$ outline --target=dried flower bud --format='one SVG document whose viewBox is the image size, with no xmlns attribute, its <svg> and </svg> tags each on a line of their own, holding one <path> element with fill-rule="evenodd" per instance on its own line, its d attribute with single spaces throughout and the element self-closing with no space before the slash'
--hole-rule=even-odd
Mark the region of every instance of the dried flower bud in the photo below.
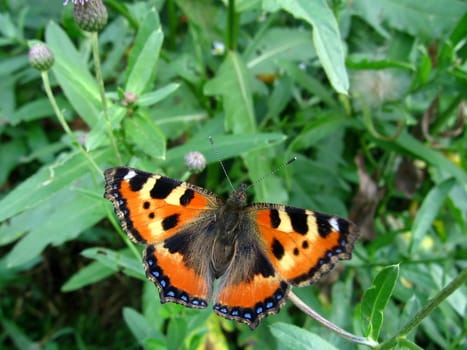
<svg viewBox="0 0 467 350">
<path fill-rule="evenodd" d="M 125 92 L 124 95 L 124 97 L 122 101 L 122 105 L 125 106 L 134 104 L 137 101 L 138 97 L 135 93 L 131 92 Z"/>
<path fill-rule="evenodd" d="M 37 44 L 31 47 L 29 51 L 28 58 L 29 56 L 29 61 L 32 66 L 40 71 L 46 71 L 50 69 L 54 62 L 54 57 L 52 53 L 46 45 L 41 43 L 42 44 Z"/>
<path fill-rule="evenodd" d="M 184 158 L 186 166 L 188 167 L 190 171 L 195 172 L 200 172 L 205 169 L 206 164 L 206 160 L 203 154 L 199 152 L 195 151 L 194 151 L 187 153 Z"/>
<path fill-rule="evenodd" d="M 74 11 L 73 13 L 75 21 L 82 30 L 90 32 L 98 32 L 106 25 L 108 18 L 107 10 L 105 6 L 101 0 L 74 0 Z"/>
</svg>

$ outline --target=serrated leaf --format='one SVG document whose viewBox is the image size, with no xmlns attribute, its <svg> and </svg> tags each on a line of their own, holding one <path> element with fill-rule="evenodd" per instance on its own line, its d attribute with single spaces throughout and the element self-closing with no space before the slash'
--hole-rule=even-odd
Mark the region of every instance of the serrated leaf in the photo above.
<svg viewBox="0 0 467 350">
<path fill-rule="evenodd" d="M 52 67 L 53 72 L 68 100 L 79 115 L 91 128 L 95 125 L 99 119 L 100 112 L 102 108 L 98 87 L 96 82 L 88 70 L 82 57 L 77 51 L 65 32 L 54 22 L 50 22 L 46 29 L 46 40 L 47 44 L 54 55 L 55 61 Z"/>
<path fill-rule="evenodd" d="M 296 326 L 278 322 L 270 326 L 271 332 L 279 344 L 286 349 L 297 350 L 307 350 L 311 349 L 330 350 L 336 350 L 338 349 L 316 334 L 309 332 Z"/>
<path fill-rule="evenodd" d="M 343 94 L 347 94 L 349 87 L 349 80 L 345 65 L 345 56 L 341 38 L 337 22 L 326 0 L 316 0 L 312 1 L 306 0 L 271 0 L 270 2 L 288 12 L 293 16 L 304 20 L 310 24 L 313 28 L 313 40 L 316 52 L 331 84 L 336 91 Z"/>
<path fill-rule="evenodd" d="M 115 273 L 117 268 L 113 269 L 98 262 L 94 262 L 82 268 L 76 273 L 73 275 L 62 285 L 61 290 L 63 292 L 69 292 L 74 291 L 88 285 L 95 283 L 108 277 Z"/>
<path fill-rule="evenodd" d="M 156 158 L 163 159 L 165 158 L 166 144 L 165 136 L 156 124 L 147 115 L 138 113 L 130 117 L 124 119 L 123 126 L 128 139 L 142 151 L 151 157 Z"/>
<path fill-rule="evenodd" d="M 378 338 L 383 322 L 383 312 L 391 297 L 399 277 L 399 265 L 393 265 L 384 268 L 376 276 L 371 287 L 365 291 L 361 304 L 362 325 L 366 326 L 365 336 L 375 340 Z"/>
</svg>

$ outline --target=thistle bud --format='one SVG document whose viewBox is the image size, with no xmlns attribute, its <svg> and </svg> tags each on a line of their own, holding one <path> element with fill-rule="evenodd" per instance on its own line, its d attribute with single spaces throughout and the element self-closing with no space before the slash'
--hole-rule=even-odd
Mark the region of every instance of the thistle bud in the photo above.
<svg viewBox="0 0 467 350">
<path fill-rule="evenodd" d="M 92 32 L 97 32 L 103 29 L 107 22 L 108 18 L 107 10 L 102 1 L 103 0 L 74 0 L 74 10 L 73 15 L 76 22 L 81 29 L 85 31 Z"/>
<path fill-rule="evenodd" d="M 131 105 L 135 103 L 137 101 L 138 97 L 135 93 L 131 92 L 126 92 L 124 93 L 124 97 L 122 100 L 121 104 L 124 106 Z"/>
<path fill-rule="evenodd" d="M 37 44 L 31 47 L 28 54 L 29 61 L 31 65 L 35 68 L 40 71 L 46 71 L 50 69 L 54 62 L 54 57 L 52 53 L 46 45 L 41 43 L 42 44 Z"/>
<path fill-rule="evenodd" d="M 188 167 L 190 171 L 197 173 L 200 172 L 205 168 L 206 164 L 206 160 L 203 154 L 199 152 L 195 151 L 194 151 L 187 153 L 184 158 L 186 166 Z"/>
</svg>

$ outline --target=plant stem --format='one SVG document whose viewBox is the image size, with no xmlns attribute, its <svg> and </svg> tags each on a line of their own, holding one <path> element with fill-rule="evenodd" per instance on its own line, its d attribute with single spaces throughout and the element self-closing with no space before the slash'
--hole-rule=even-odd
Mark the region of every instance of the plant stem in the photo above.
<svg viewBox="0 0 467 350">
<path fill-rule="evenodd" d="M 114 228 L 118 233 L 122 239 L 135 256 L 136 258 L 140 259 L 141 255 L 134 244 L 131 242 L 126 233 L 124 233 L 121 227 L 117 221 L 115 216 L 110 210 L 108 205 L 105 205 L 106 211 L 107 216 L 109 220 Z"/>
<path fill-rule="evenodd" d="M 103 175 L 101 170 L 94 160 L 90 155 L 79 142 L 76 135 L 72 131 L 66 121 L 62 113 L 57 104 L 53 94 L 51 90 L 50 83 L 47 70 L 40 73 L 41 75 L 45 91 L 49 100 L 60 123 L 62 127 L 71 140 L 73 145 L 82 153 L 89 162 L 92 167 L 91 169 L 95 169 L 98 174 L 102 177 Z"/>
<path fill-rule="evenodd" d="M 104 115 L 106 123 L 107 132 L 113 148 L 117 159 L 120 164 L 122 164 L 122 159 L 118 149 L 116 141 L 112 131 L 112 128 L 107 106 L 107 102 L 105 94 L 105 90 L 100 60 L 98 41 L 98 32 L 92 32 L 91 35 L 92 46 L 94 63 L 95 67 L 96 79 L 98 82 L 100 95 L 103 108 Z"/>
<path fill-rule="evenodd" d="M 237 15 L 235 11 L 235 0 L 229 0 L 228 3 L 228 13 L 227 36 L 227 48 L 230 50 L 235 51 L 237 47 L 237 34 L 238 30 L 237 26 L 238 22 L 237 19 Z"/>
<path fill-rule="evenodd" d="M 402 339 L 406 338 L 408 334 L 442 302 L 451 294 L 458 288 L 467 282 L 467 267 L 463 271 L 436 295 L 403 327 L 397 334 L 388 340 L 381 344 L 380 349 L 390 349 L 394 347 L 398 342 L 402 337 Z"/>
<path fill-rule="evenodd" d="M 372 348 L 377 347 L 378 343 L 371 339 L 366 338 L 355 335 L 348 332 L 339 327 L 333 323 L 326 319 L 311 308 L 306 304 L 296 295 L 292 292 L 289 292 L 289 300 L 295 304 L 298 308 L 330 330 L 333 331 L 342 337 L 347 339 L 355 343 L 365 345 Z"/>
<path fill-rule="evenodd" d="M 171 51 L 176 49 L 176 41 L 177 23 L 176 10 L 174 0 L 168 0 L 167 3 L 167 17 L 169 30 L 167 39 L 168 47 Z"/>
</svg>

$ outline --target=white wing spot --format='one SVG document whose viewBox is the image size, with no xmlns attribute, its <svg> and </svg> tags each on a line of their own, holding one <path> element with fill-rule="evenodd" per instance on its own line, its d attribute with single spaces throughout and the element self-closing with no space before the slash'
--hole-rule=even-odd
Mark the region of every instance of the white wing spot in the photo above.
<svg viewBox="0 0 467 350">
<path fill-rule="evenodd" d="M 333 217 L 329 220 L 329 224 L 334 228 L 334 230 L 339 232 L 340 230 L 338 222 L 336 218 L 334 217 Z"/>
<path fill-rule="evenodd" d="M 129 170 L 127 174 L 124 176 L 124 180 L 129 180 L 136 176 L 138 174 L 133 170 Z"/>
</svg>

